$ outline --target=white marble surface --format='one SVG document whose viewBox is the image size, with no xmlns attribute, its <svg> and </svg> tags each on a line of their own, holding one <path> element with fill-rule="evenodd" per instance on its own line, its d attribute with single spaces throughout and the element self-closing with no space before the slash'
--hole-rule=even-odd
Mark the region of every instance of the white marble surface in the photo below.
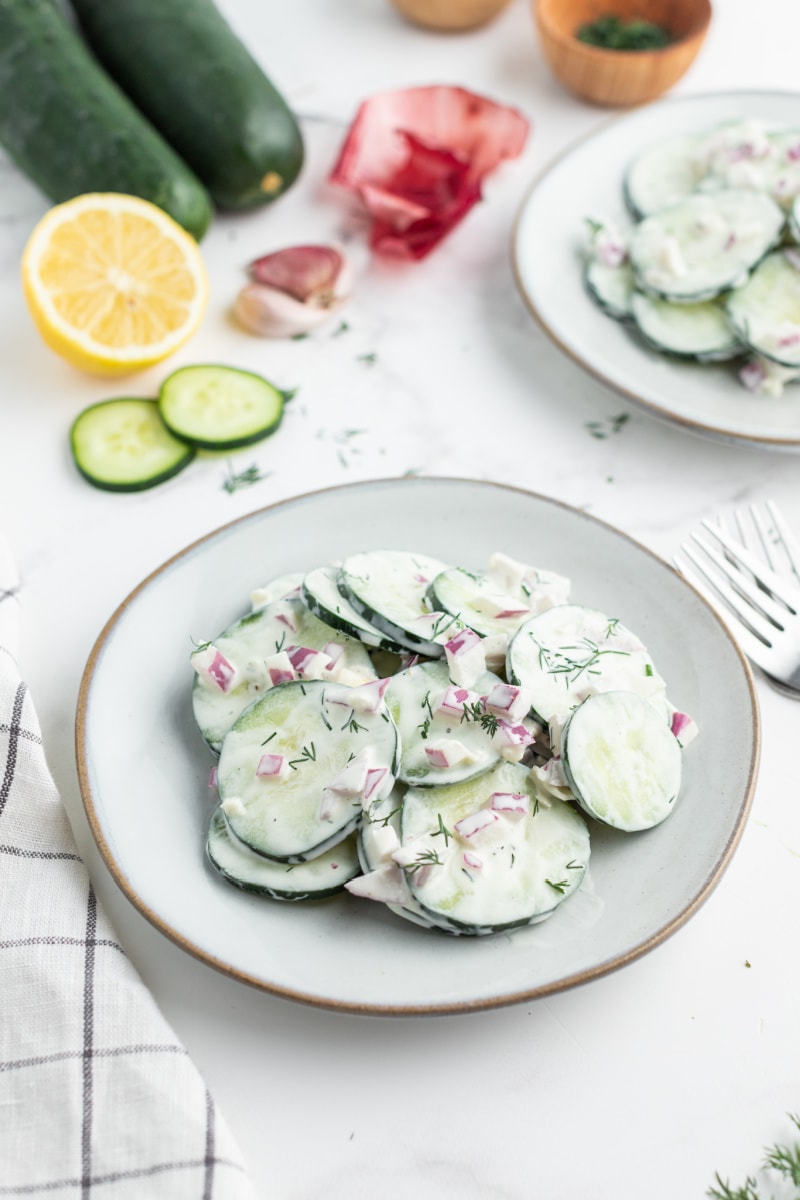
<svg viewBox="0 0 800 1200">
<path fill-rule="evenodd" d="M 800 909 L 800 811 L 795 743 L 799 708 L 758 681 L 763 723 L 762 767 L 751 818 L 733 862 L 712 896 L 688 924 L 654 953 L 603 980 L 548 999 L 481 1014 L 430 1019 L 367 1019 L 304 1007 L 246 988 L 190 958 L 153 929 L 119 893 L 93 847 L 81 806 L 73 752 L 74 705 L 85 660 L 104 622 L 140 578 L 190 541 L 241 514 L 313 487 L 414 471 L 507 481 L 591 510 L 667 558 L 699 519 L 722 506 L 772 495 L 800 529 L 800 490 L 796 457 L 714 443 L 655 421 L 588 378 L 538 331 L 514 288 L 509 261 L 510 223 L 532 179 L 556 153 L 609 117 L 562 92 L 540 58 L 528 5 L 516 0 L 492 27 L 466 36 L 435 36 L 405 25 L 383 0 L 222 1 L 222 7 L 304 120 L 309 159 L 300 185 L 270 212 L 218 220 L 204 244 L 214 293 L 202 330 L 173 362 L 230 361 L 300 389 L 278 436 L 235 457 L 239 470 L 256 461 L 267 478 L 230 496 L 222 487 L 227 463 L 207 457 L 162 488 L 132 496 L 109 496 L 82 483 L 70 461 L 67 437 L 71 420 L 87 403 L 131 388 L 78 375 L 42 347 L 25 312 L 16 272 L 22 245 L 46 202 L 0 159 L 0 413 L 0 522 L 16 550 L 23 582 L 24 646 L 22 664 L 40 713 L 49 760 L 101 898 L 128 951 L 209 1082 L 237 1136 L 261 1196 L 300 1199 L 415 1195 L 422 1200 L 590 1196 L 594 1199 L 702 1197 L 717 1169 L 739 1181 L 759 1164 L 762 1146 L 790 1133 L 785 1113 L 798 1110 L 798 970 L 792 919 Z M 488 181 L 485 201 L 426 263 L 397 268 L 369 259 L 362 231 L 323 183 L 347 122 L 361 98 L 383 88 L 427 82 L 459 82 L 521 107 L 534 123 L 526 153 Z M 246 338 L 226 315 L 249 258 L 282 244 L 346 236 L 357 266 L 357 286 L 345 333 L 278 345 Z M 675 94 L 745 87 L 796 88 L 796 39 L 774 37 L 786 24 L 786 0 L 761 0 L 756 23 L 747 0 L 718 0 L 707 46 Z M 624 412 L 631 415 L 619 433 L 597 440 L 586 426 Z M 151 392 L 164 372 L 158 368 L 134 380 L 137 393 Z"/>
</svg>

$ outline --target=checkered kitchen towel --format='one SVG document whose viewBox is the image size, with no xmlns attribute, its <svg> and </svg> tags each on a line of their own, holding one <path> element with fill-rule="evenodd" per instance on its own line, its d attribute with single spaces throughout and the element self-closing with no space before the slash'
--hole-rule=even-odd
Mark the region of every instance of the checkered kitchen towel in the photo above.
<svg viewBox="0 0 800 1200">
<path fill-rule="evenodd" d="M 94 1200 L 254 1200 L 255 1194 L 230 1134 L 198 1072 L 125 955 L 99 906 L 46 763 L 35 710 L 17 666 L 18 588 L 10 553 L 0 538 L 0 1195 Z"/>
</svg>

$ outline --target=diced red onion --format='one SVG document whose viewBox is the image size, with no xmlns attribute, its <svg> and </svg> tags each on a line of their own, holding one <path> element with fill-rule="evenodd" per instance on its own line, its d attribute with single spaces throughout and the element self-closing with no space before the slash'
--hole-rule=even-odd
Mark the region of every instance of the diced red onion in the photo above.
<svg viewBox="0 0 800 1200">
<path fill-rule="evenodd" d="M 330 641 L 325 644 L 322 652 L 326 655 L 329 660 L 328 670 L 335 666 L 340 660 L 345 651 L 345 647 L 341 642 Z"/>
<path fill-rule="evenodd" d="M 437 711 L 445 714 L 459 717 L 463 716 L 465 705 L 471 705 L 478 701 L 477 694 L 466 688 L 454 686 L 447 687 L 437 706 Z"/>
<path fill-rule="evenodd" d="M 740 369 L 738 373 L 740 381 L 747 389 L 753 392 L 759 391 L 767 376 L 764 366 L 757 360 L 751 360 L 743 365 Z"/>
<path fill-rule="evenodd" d="M 432 767 L 442 769 L 447 768 L 451 765 L 449 757 L 444 747 L 426 745 L 424 749 L 427 760 Z"/>
<path fill-rule="evenodd" d="M 494 792 L 491 797 L 491 808 L 498 811 L 525 814 L 530 811 L 530 799 L 528 795 L 523 793 L 512 793 Z"/>
<path fill-rule="evenodd" d="M 496 812 L 488 809 L 482 809 L 463 818 L 455 823 L 454 830 L 462 838 L 471 838 L 493 825 L 499 819 Z"/>
<path fill-rule="evenodd" d="M 505 717 L 512 721 L 518 721 L 527 714 L 530 708 L 530 703 L 527 696 L 519 686 L 501 682 L 494 686 L 485 699 L 485 706 L 487 710 L 497 715 Z"/>
<path fill-rule="evenodd" d="M 455 656 L 459 656 L 467 653 L 481 643 L 480 636 L 470 629 L 466 628 L 461 630 L 452 638 L 445 643 L 445 649 L 448 654 Z"/>
<path fill-rule="evenodd" d="M 476 870 L 480 870 L 483 866 L 483 859 L 472 851 L 463 851 L 462 860 L 466 868 Z"/>
<path fill-rule="evenodd" d="M 493 736 L 493 741 L 502 746 L 529 746 L 536 740 L 534 734 L 523 724 L 512 724 L 501 719 Z"/>
<path fill-rule="evenodd" d="M 393 781 L 393 777 L 391 777 L 388 768 L 384 767 L 375 767 L 367 769 L 364 789 L 364 796 L 365 800 L 369 801 L 376 797 L 379 791 L 382 790 L 388 781 Z"/>
<path fill-rule="evenodd" d="M 208 779 L 208 787 L 215 790 L 218 786 L 218 769 L 216 765 L 211 768 Z"/>
<path fill-rule="evenodd" d="M 223 692 L 227 692 L 233 684 L 236 674 L 236 669 L 215 646 L 210 645 L 194 653 L 191 657 L 191 661 L 196 671 Z"/>
<path fill-rule="evenodd" d="M 271 778 L 280 777 L 282 773 L 285 773 L 287 760 L 284 755 L 264 753 L 260 758 L 256 770 L 256 776 L 264 778 Z"/>
<path fill-rule="evenodd" d="M 268 672 L 270 680 L 272 686 L 276 686 L 280 684 L 295 680 L 297 677 L 296 673 L 292 670 L 276 667 L 269 667 Z"/>
</svg>

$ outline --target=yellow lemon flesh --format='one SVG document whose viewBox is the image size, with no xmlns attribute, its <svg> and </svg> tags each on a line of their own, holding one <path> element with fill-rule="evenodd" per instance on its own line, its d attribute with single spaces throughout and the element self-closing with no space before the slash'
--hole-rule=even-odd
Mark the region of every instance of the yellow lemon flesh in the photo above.
<svg viewBox="0 0 800 1200">
<path fill-rule="evenodd" d="M 50 209 L 32 232 L 22 258 L 22 278 L 26 299 L 37 328 L 46 344 L 73 365 L 96 374 L 115 375 L 137 371 L 164 360 L 182 345 L 198 328 L 207 303 L 208 283 L 201 252 L 195 240 L 157 206 L 136 197 L 120 194 L 85 194 Z"/>
</svg>

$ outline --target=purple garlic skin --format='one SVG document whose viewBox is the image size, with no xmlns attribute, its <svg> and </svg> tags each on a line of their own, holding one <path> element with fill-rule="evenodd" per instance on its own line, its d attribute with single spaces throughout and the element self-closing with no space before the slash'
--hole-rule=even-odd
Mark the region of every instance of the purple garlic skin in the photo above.
<svg viewBox="0 0 800 1200">
<path fill-rule="evenodd" d="M 321 245 L 300 245 L 283 249 L 254 260 L 248 268 L 251 281 L 241 289 L 234 306 L 234 315 L 238 323 L 249 332 L 261 337 L 288 338 L 308 333 L 331 319 L 348 302 L 352 272 L 344 254 L 334 247 Z"/>
</svg>

